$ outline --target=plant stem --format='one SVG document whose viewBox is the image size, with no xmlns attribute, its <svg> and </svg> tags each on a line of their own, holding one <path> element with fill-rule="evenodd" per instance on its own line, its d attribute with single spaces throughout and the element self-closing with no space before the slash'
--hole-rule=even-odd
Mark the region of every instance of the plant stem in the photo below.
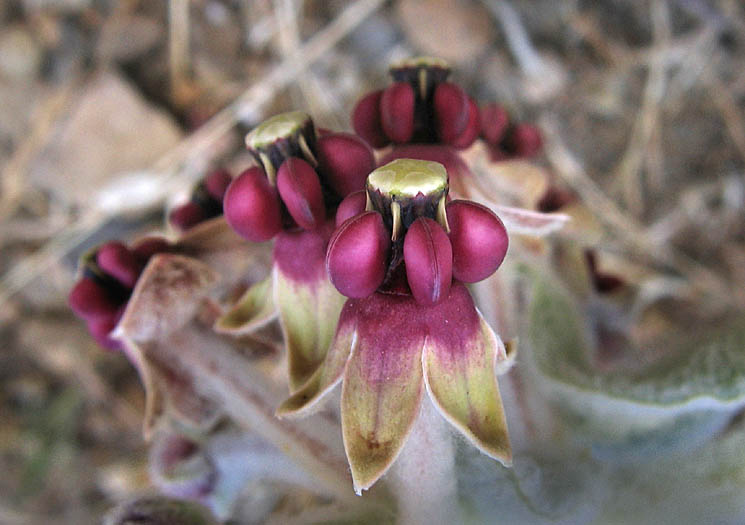
<svg viewBox="0 0 745 525">
<path fill-rule="evenodd" d="M 457 497 L 457 482 L 455 472 L 455 449 L 451 434 L 446 422 L 425 394 L 420 413 L 405 446 L 391 469 L 388 479 L 393 493 L 397 499 L 399 522 L 406 525 L 423 524 L 449 524 L 461 522 Z"/>
</svg>

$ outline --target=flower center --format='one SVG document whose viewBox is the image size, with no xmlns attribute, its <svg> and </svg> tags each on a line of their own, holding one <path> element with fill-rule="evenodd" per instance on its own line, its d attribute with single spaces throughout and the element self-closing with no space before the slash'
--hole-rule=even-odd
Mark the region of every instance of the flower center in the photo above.
<svg viewBox="0 0 745 525">
<path fill-rule="evenodd" d="M 382 215 L 384 224 L 391 233 L 393 243 L 394 265 L 398 262 L 396 254 L 408 228 L 418 217 L 427 217 L 438 221 L 448 232 L 447 217 L 445 211 L 448 188 L 448 176 L 444 166 L 437 162 L 409 159 L 398 159 L 376 169 L 368 176 L 366 185 L 367 199 L 366 209 L 378 211 Z"/>
<path fill-rule="evenodd" d="M 246 145 L 249 151 L 263 168 L 273 185 L 276 180 L 276 173 L 283 161 L 290 157 L 297 157 L 305 160 L 314 167 L 318 165 L 316 151 L 316 131 L 312 120 L 306 113 L 299 111 L 294 111 L 277 115 L 267 120 L 252 130 L 246 137 Z"/>
</svg>

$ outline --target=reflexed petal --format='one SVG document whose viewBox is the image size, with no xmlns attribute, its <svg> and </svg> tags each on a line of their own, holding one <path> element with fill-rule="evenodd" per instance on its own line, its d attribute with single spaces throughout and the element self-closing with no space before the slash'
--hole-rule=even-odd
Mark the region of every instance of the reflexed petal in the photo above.
<svg viewBox="0 0 745 525">
<path fill-rule="evenodd" d="M 433 402 L 452 425 L 481 451 L 506 465 L 511 464 L 511 451 L 504 412 L 495 374 L 496 360 L 505 358 L 505 350 L 502 342 L 478 313 L 466 288 L 461 284 L 454 284 L 449 297 L 433 309 L 438 310 L 427 317 L 429 333 L 422 357 L 426 385 Z"/>
<path fill-rule="evenodd" d="M 423 391 L 421 353 L 426 337 L 424 325 L 420 321 L 421 309 L 412 297 L 377 293 L 367 298 L 348 302 L 355 312 L 357 320 L 356 342 L 345 371 L 341 400 L 342 428 L 346 453 L 351 469 L 355 490 L 358 494 L 372 485 L 384 474 L 399 454 L 418 415 Z"/>
<path fill-rule="evenodd" d="M 247 334 L 264 326 L 276 318 L 277 314 L 273 298 L 273 277 L 269 276 L 263 280 L 252 285 L 241 297 L 230 310 L 217 320 L 215 327 L 216 331 L 233 335 L 240 335 Z"/>
<path fill-rule="evenodd" d="M 286 400 L 277 410 L 277 415 L 281 417 L 302 416 L 309 414 L 319 407 L 318 403 L 340 382 L 351 351 L 356 342 L 356 300 L 348 300 L 341 312 L 334 338 L 324 361 L 303 387 Z"/>
<path fill-rule="evenodd" d="M 310 231 L 282 232 L 277 238 L 274 251 L 275 268 L 274 281 L 274 300 L 279 313 L 284 339 L 287 344 L 290 388 L 293 392 L 304 385 L 323 361 L 335 332 L 337 321 L 345 299 L 328 280 L 325 268 L 326 245 L 333 223 L 329 223 L 322 229 Z"/>
</svg>

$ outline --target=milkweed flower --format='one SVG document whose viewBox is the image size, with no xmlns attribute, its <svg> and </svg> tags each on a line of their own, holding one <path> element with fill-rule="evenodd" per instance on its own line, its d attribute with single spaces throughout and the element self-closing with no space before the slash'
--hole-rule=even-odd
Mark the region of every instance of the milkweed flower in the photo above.
<svg viewBox="0 0 745 525">
<path fill-rule="evenodd" d="M 465 283 L 480 281 L 498 269 L 508 250 L 508 237 L 502 221 L 487 208 L 467 200 L 448 200 L 448 175 L 443 165 L 428 161 L 400 159 L 374 170 L 367 179 L 365 193 L 351 194 L 339 207 L 340 223 L 329 242 L 326 261 L 331 282 L 346 297 L 334 338 L 324 362 L 306 383 L 277 409 L 280 417 L 310 414 L 336 385 L 342 382 L 341 419 L 344 442 L 356 492 L 369 488 L 387 471 L 402 449 L 418 416 L 425 390 L 443 417 L 461 434 L 484 453 L 508 465 L 511 460 L 511 451 L 495 371 L 497 361 L 506 358 L 504 345 L 478 312 Z"/>
<path fill-rule="evenodd" d="M 373 152 L 363 140 L 349 133 L 318 133 L 310 117 L 298 111 L 274 116 L 247 134 L 246 145 L 257 163 L 232 181 L 225 194 L 223 205 L 227 221 L 236 232 L 249 241 L 260 242 L 274 239 L 273 260 L 274 270 L 270 279 L 249 289 L 237 303 L 216 325 L 219 331 L 236 334 L 247 333 L 269 321 L 278 313 L 288 351 L 290 389 L 294 391 L 305 383 L 325 357 L 344 299 L 328 281 L 325 266 L 326 247 L 334 228 L 333 216 L 342 198 L 364 187 L 365 178 L 375 167 Z"/>
<path fill-rule="evenodd" d="M 193 189 L 187 202 L 174 207 L 168 214 L 168 222 L 179 231 L 185 231 L 205 221 L 219 216 L 223 214 L 222 204 L 224 195 L 232 179 L 230 173 L 224 169 L 217 169 L 207 174 Z"/>
</svg>

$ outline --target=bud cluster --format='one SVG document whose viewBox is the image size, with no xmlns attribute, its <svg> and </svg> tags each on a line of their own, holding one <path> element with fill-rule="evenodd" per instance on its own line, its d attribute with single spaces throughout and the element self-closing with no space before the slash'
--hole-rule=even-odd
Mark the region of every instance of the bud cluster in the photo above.
<svg viewBox="0 0 745 525">
<path fill-rule="evenodd" d="M 257 166 L 251 167 L 234 180 L 225 193 L 224 204 L 226 220 L 235 231 L 246 239 L 256 242 L 269 240 L 282 230 L 304 229 L 313 230 L 321 226 L 343 198 L 355 190 L 363 187 L 365 178 L 375 165 L 373 153 L 367 144 L 356 136 L 345 133 L 325 133 L 318 135 L 310 117 L 302 112 L 292 112 L 275 116 L 255 128 L 246 138 L 247 147 L 257 162 Z"/>
<path fill-rule="evenodd" d="M 168 217 L 169 223 L 179 230 L 184 231 L 206 220 L 222 215 L 223 211 L 222 203 L 224 195 L 232 179 L 230 173 L 223 169 L 218 169 L 209 173 L 192 191 L 189 201 L 172 209 Z"/>
<path fill-rule="evenodd" d="M 76 315 L 86 321 L 88 329 L 95 340 L 104 347 L 114 350 L 120 349 L 119 343 L 109 337 L 122 315 L 139 277 L 151 257 L 157 253 L 169 251 L 171 247 L 165 239 L 156 237 L 144 238 L 131 248 L 118 241 L 110 241 L 98 247 L 84 257 L 82 267 L 82 276 L 69 293 L 69 305 Z"/>
<path fill-rule="evenodd" d="M 534 125 L 514 122 L 503 107 L 497 104 L 488 104 L 479 109 L 475 101 L 458 85 L 447 81 L 451 69 L 444 60 L 428 57 L 418 57 L 399 62 L 389 67 L 393 82 L 389 87 L 369 93 L 358 102 L 353 111 L 352 121 L 355 132 L 376 148 L 382 148 L 390 144 L 425 143 L 443 144 L 459 149 L 469 148 L 478 137 L 488 145 L 493 160 L 502 160 L 515 157 L 531 157 L 539 151 L 542 145 L 540 133 Z"/>
<path fill-rule="evenodd" d="M 327 268 L 331 281 L 343 295 L 353 298 L 366 297 L 377 291 L 393 293 L 411 293 L 419 304 L 435 304 L 447 296 L 453 279 L 464 282 L 477 282 L 489 276 L 500 266 L 507 252 L 508 240 L 506 229 L 500 219 L 488 209 L 471 201 L 461 200 L 448 201 L 448 177 L 445 169 L 440 163 L 418 160 L 398 159 L 377 169 L 368 177 L 365 191 L 352 194 L 339 206 L 336 229 L 329 243 L 327 254 Z"/>
</svg>

